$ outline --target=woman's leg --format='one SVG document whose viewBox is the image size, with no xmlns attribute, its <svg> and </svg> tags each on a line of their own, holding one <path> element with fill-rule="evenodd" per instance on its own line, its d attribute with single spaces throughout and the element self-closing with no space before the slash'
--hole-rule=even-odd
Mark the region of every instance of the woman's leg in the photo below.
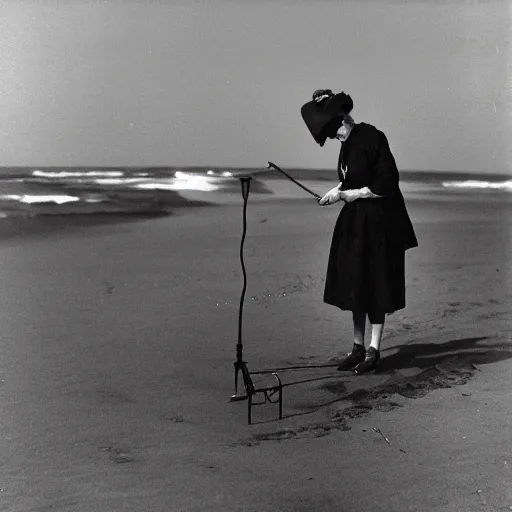
<svg viewBox="0 0 512 512">
<path fill-rule="evenodd" d="M 341 361 L 337 369 L 340 370 L 352 370 L 355 366 L 364 361 L 366 353 L 364 346 L 364 342 L 366 318 L 366 312 L 353 311 L 354 341 L 352 352 L 345 358 Z"/>
<path fill-rule="evenodd" d="M 383 331 L 385 314 L 368 314 L 368 315 L 372 328 L 371 344 L 367 351 L 366 350 L 365 360 L 357 365 L 354 369 L 355 373 L 359 374 L 363 374 L 376 369 L 377 366 L 380 359 L 380 343 Z"/>
<path fill-rule="evenodd" d="M 372 326 L 371 343 L 369 345 L 379 352 L 380 349 L 380 344 L 383 332 L 384 325 L 385 321 L 385 313 L 373 313 L 369 315 L 369 319 Z"/>
<path fill-rule="evenodd" d="M 353 311 L 353 317 L 354 339 L 355 344 L 364 346 L 365 331 L 366 323 L 366 312 L 362 311 Z"/>
</svg>

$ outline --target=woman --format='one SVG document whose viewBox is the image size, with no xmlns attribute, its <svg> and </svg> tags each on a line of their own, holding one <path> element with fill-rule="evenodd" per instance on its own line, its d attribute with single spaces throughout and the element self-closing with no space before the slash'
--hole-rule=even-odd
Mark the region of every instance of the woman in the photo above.
<svg viewBox="0 0 512 512">
<path fill-rule="evenodd" d="M 338 370 L 351 370 L 360 375 L 376 369 L 380 356 L 380 344 L 386 315 L 405 307 L 405 251 L 418 245 L 399 185 L 398 170 L 385 135 L 371 124 L 355 123 L 349 114 L 353 107 L 352 99 L 344 93 L 334 94 L 329 90 L 316 90 L 313 99 L 302 107 L 301 114 L 316 142 L 323 146 L 327 138 L 340 140 L 341 146 L 338 167 L 339 184 L 319 200 L 319 205 L 331 205 L 342 200 L 344 204 L 335 225 L 329 257 L 324 294 L 324 301 L 343 310 L 353 311 L 354 341 L 352 352 L 338 365 Z M 364 344 L 365 328 L 367 316 L 372 326 L 371 341 L 367 351 Z"/>
</svg>

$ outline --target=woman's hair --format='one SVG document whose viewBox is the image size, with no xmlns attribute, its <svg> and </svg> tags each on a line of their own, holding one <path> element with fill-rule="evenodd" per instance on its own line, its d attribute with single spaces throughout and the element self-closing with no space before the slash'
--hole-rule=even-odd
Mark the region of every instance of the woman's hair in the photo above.
<svg viewBox="0 0 512 512">
<path fill-rule="evenodd" d="M 326 100 L 336 96 L 331 89 L 318 89 L 313 92 L 312 99 L 318 104 Z M 333 125 L 338 124 L 338 129 L 342 122 L 348 125 L 353 126 L 355 125 L 355 121 L 348 113 L 342 112 L 338 118 L 332 120 L 329 127 L 332 129 Z M 339 96 L 344 94 L 342 92 Z M 353 108 L 351 104 L 350 109 Z"/>
<path fill-rule="evenodd" d="M 318 89 L 316 90 L 315 90 L 312 96 L 312 99 L 317 103 L 319 103 L 325 99 L 330 98 L 334 96 L 334 94 L 331 89 Z"/>
</svg>

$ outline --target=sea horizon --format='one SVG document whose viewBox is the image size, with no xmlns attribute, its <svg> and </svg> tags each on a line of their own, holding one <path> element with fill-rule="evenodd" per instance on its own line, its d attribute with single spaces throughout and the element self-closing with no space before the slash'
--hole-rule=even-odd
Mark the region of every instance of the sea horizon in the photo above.
<svg viewBox="0 0 512 512">
<path fill-rule="evenodd" d="M 0 167 L 0 217 L 100 213 L 167 214 L 177 207 L 184 207 L 231 202 L 239 197 L 240 189 L 239 178 L 245 176 L 252 177 L 251 192 L 262 198 L 304 198 L 304 192 L 290 182 L 281 187 L 280 182 L 289 181 L 280 172 L 263 167 L 159 166 L 28 166 L 7 167 Z M 400 170 L 400 183 L 404 197 L 422 200 L 456 198 L 462 195 L 489 194 L 509 200 L 512 189 L 512 175 L 493 173 L 411 170 Z M 286 172 L 300 182 L 307 182 L 316 193 L 320 194 L 338 180 L 336 169 L 284 168 Z"/>
<path fill-rule="evenodd" d="M 203 173 L 210 171 L 216 172 L 231 172 L 242 173 L 267 172 L 267 165 L 257 166 L 232 166 L 210 165 L 22 165 L 17 166 L 0 166 L 0 179 L 15 174 L 38 170 L 97 170 L 112 171 L 116 170 L 137 171 L 143 170 L 169 172 L 181 171 Z M 407 168 L 399 168 L 400 178 L 407 179 L 422 177 L 426 179 L 438 176 L 458 176 L 462 175 L 489 179 L 512 178 L 512 172 L 500 171 L 468 170 L 421 169 Z M 287 172 L 294 172 L 307 177 L 311 172 L 315 177 L 336 173 L 336 167 L 325 168 L 295 167 L 280 166 Z"/>
</svg>

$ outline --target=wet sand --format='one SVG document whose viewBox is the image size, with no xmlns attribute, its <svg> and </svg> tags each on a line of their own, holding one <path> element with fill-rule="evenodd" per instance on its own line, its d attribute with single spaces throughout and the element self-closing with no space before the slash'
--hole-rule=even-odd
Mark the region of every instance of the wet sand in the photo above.
<svg viewBox="0 0 512 512">
<path fill-rule="evenodd" d="M 478 195 L 461 200 L 407 200 L 421 247 L 407 252 L 407 308 L 387 317 L 380 372 L 362 377 L 336 371 L 332 364 L 352 346 L 350 316 L 322 303 L 322 293 L 329 243 L 338 207 L 323 208 L 276 182 L 282 201 L 268 195 L 250 197 L 245 253 L 248 282 L 243 321 L 244 358 L 251 370 L 309 364 L 326 367 L 279 372 L 284 384 L 284 419 L 277 421 L 277 405 L 254 406 L 252 426 L 247 425 L 247 401 L 231 403 L 242 274 L 238 257 L 242 228 L 241 199 L 227 196 L 220 206 L 177 208 L 170 216 L 157 218 L 93 218 L 51 219 L 52 227 L 42 231 L 31 220 L 0 228 L 1 279 L 3 292 L 0 299 L 1 511 L 266 511 L 500 511 L 512 508 L 512 350 L 511 231 L 512 206 L 505 195 L 489 201 Z M 272 380 L 261 375 L 254 380 L 263 384 Z"/>
</svg>

